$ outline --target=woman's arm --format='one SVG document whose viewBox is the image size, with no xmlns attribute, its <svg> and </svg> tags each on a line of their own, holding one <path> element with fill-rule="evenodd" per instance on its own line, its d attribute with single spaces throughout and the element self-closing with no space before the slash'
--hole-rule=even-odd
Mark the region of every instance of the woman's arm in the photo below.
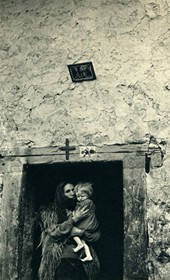
<svg viewBox="0 0 170 280">
<path fill-rule="evenodd" d="M 59 237 L 63 236 L 67 234 L 72 230 L 74 222 L 73 221 L 72 217 L 69 217 L 68 220 L 64 221 L 65 222 L 58 224 L 60 223 L 54 224 L 52 225 L 47 228 L 46 231 L 50 236 L 55 237 Z"/>
<path fill-rule="evenodd" d="M 82 219 L 87 215 L 88 211 L 88 210 L 84 208 L 80 209 L 77 209 L 72 216 L 69 216 L 67 220 L 62 223 L 59 223 L 57 222 L 57 218 L 53 211 L 43 211 L 41 215 L 41 221 L 42 229 L 52 237 L 61 237 L 70 233 L 74 225 L 76 225 L 76 223 Z"/>
</svg>

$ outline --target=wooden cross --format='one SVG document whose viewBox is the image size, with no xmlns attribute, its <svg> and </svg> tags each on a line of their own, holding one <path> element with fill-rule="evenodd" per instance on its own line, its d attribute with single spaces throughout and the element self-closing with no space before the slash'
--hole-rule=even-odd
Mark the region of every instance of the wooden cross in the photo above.
<svg viewBox="0 0 170 280">
<path fill-rule="evenodd" d="M 75 146 L 69 146 L 69 139 L 66 139 L 65 144 L 65 146 L 58 148 L 61 150 L 66 152 L 66 160 L 69 160 L 69 151 L 72 151 L 76 149 Z"/>
</svg>

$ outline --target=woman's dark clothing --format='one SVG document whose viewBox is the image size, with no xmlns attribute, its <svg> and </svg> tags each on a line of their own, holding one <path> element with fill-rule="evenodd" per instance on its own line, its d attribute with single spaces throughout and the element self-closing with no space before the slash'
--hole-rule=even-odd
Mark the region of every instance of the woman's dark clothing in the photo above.
<svg viewBox="0 0 170 280">
<path fill-rule="evenodd" d="M 84 268 L 81 261 L 77 259 L 65 258 L 63 258 L 57 270 L 56 269 L 55 280 L 88 280 L 88 279 L 84 270 Z"/>
<path fill-rule="evenodd" d="M 95 280 L 100 268 L 99 261 L 95 252 L 89 244 L 93 259 L 92 261 L 82 263 L 79 259 L 79 254 L 74 253 L 72 249 L 69 248 L 71 242 L 73 242 L 72 238 L 70 235 L 73 226 L 76 226 L 71 216 L 65 220 L 59 223 L 59 219 L 56 209 L 54 204 L 52 207 L 48 207 L 40 211 L 38 217 L 39 223 L 41 227 L 41 241 L 40 243 L 42 247 L 42 256 L 39 269 L 39 280 L 65 280 L 68 278 L 68 280 Z M 69 279 L 68 277 L 73 277 Z"/>
</svg>

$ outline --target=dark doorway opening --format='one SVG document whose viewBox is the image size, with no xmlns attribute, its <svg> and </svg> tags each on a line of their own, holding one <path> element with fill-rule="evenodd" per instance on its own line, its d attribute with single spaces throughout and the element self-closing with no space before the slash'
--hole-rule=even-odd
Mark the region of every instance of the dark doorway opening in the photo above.
<svg viewBox="0 0 170 280">
<path fill-rule="evenodd" d="M 27 166 L 27 175 L 25 191 L 25 207 L 27 208 L 25 216 L 24 227 L 28 223 L 27 218 L 31 220 L 28 215 L 32 217 L 39 207 L 53 201 L 56 187 L 58 183 L 65 180 L 73 182 L 75 184 L 80 181 L 89 181 L 93 183 L 94 191 L 93 200 L 96 206 L 96 214 L 100 224 L 101 234 L 101 238 L 95 245 L 95 249 L 98 255 L 101 265 L 101 272 L 97 280 L 123 280 L 123 196 L 123 167 L 121 161 L 110 161 L 108 162 L 94 162 L 62 163 L 51 164 L 31 165 Z M 40 257 L 40 248 L 38 251 L 36 248 L 39 241 L 40 234 L 37 229 L 33 234 L 34 248 L 32 256 L 31 267 L 33 274 L 32 278 L 36 280 Z M 23 242 L 27 235 L 28 235 L 25 229 L 23 235 Z M 26 245 L 24 245 L 22 250 L 26 250 L 28 255 L 28 249 L 26 249 Z M 22 261 L 22 266 L 25 266 L 24 261 Z M 25 270 L 24 267 L 22 267 L 23 274 Z"/>
</svg>

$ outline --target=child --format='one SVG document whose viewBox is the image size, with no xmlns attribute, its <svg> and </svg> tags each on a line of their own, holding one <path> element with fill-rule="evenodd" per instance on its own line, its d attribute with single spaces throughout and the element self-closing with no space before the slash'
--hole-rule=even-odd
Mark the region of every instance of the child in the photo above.
<svg viewBox="0 0 170 280">
<path fill-rule="evenodd" d="M 88 216 L 79 222 L 78 223 L 76 227 L 73 227 L 71 234 L 77 245 L 73 250 L 75 251 L 73 252 L 77 252 L 83 248 L 84 248 L 85 256 L 86 254 L 85 258 L 81 259 L 83 262 L 92 260 L 92 256 L 90 252 L 90 250 L 84 239 L 86 239 L 88 242 L 92 236 L 96 235 L 96 239 L 98 238 L 100 233 L 98 228 L 99 224 L 95 215 L 95 206 L 93 202 L 90 198 L 92 196 L 93 192 L 92 184 L 90 183 L 80 183 L 75 186 L 74 190 L 78 201 L 75 210 L 78 209 L 76 208 L 82 209 L 85 205 L 89 212 Z M 83 239 L 79 239 L 81 238 L 74 232 L 74 228 L 76 233 L 76 228 L 82 230 L 83 234 Z"/>
</svg>

